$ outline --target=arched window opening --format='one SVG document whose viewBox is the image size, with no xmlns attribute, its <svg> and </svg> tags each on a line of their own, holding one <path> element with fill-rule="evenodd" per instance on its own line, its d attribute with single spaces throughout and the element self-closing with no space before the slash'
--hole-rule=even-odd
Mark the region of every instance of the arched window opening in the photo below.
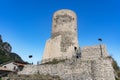
<svg viewBox="0 0 120 80">
<path fill-rule="evenodd" d="M 74 47 L 75 52 L 77 49 L 77 47 Z"/>
<path fill-rule="evenodd" d="M 78 54 L 76 57 L 77 58 L 79 58 Z"/>
</svg>

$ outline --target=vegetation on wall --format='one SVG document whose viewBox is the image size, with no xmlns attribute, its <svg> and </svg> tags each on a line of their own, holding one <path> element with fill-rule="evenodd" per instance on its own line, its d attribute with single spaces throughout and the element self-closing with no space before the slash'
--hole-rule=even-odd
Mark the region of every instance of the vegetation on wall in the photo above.
<svg viewBox="0 0 120 80">
<path fill-rule="evenodd" d="M 23 62 L 23 61 L 19 55 L 15 53 L 11 52 L 12 48 L 10 44 L 7 42 L 3 42 L 1 35 L 0 36 L 0 64 L 2 64 L 9 61 L 16 61 Z"/>
<path fill-rule="evenodd" d="M 112 65 L 115 72 L 114 71 L 115 75 L 115 79 L 117 80 L 120 80 L 120 68 L 115 60 L 110 56 L 107 57 L 110 58 L 112 61 Z"/>
<path fill-rule="evenodd" d="M 116 77 L 115 75 L 116 80 L 120 80 L 120 68 L 115 60 L 113 59 L 112 65 L 114 69 L 115 73 Z"/>
<path fill-rule="evenodd" d="M 65 62 L 66 59 L 51 59 L 53 60 L 45 63 L 42 64 L 58 64 L 60 62 Z"/>
<path fill-rule="evenodd" d="M 8 53 L 4 51 L 3 52 L 0 48 L 0 64 L 2 64 L 9 61 L 18 61 L 23 62 L 23 61 L 20 56 L 19 56 L 15 53 Z"/>
</svg>

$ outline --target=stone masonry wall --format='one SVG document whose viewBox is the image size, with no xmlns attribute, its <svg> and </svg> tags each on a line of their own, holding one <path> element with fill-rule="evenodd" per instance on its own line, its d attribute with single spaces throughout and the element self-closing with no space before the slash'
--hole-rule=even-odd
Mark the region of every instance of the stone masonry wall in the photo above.
<svg viewBox="0 0 120 80">
<path fill-rule="evenodd" d="M 94 45 L 96 46 L 91 46 L 83 47 L 81 51 L 82 51 L 81 54 L 82 52 L 81 57 L 82 59 L 89 60 L 93 60 L 103 57 L 107 57 L 108 56 L 107 52 L 106 47 L 105 45 Z"/>
<path fill-rule="evenodd" d="M 42 64 L 43 63 L 53 60 L 51 59 L 62 59 L 71 58 L 75 52 L 74 50 L 74 46 L 71 45 L 73 44 L 66 44 L 68 43 L 63 41 L 65 40 L 62 40 L 62 36 L 60 35 L 58 36 L 53 39 L 49 39 L 46 44 L 43 56 L 42 60 Z M 67 49 L 63 47 L 62 48 L 61 46 L 61 40 L 63 43 L 67 43 L 65 44 L 70 46 L 68 47 L 67 48 Z M 61 47 L 63 51 L 64 50 L 68 50 L 66 52 L 62 52 L 61 49 Z M 64 45 L 62 45 L 62 46 L 66 46 Z"/>
<path fill-rule="evenodd" d="M 33 65 L 29 65 L 25 66 L 24 70 L 21 72 L 18 73 L 20 74 L 27 74 L 25 75 L 34 74 L 44 74 L 57 75 L 61 77 L 62 79 L 67 80 L 115 80 L 114 77 L 113 69 L 111 65 L 111 60 L 110 62 L 109 58 L 100 58 L 102 59 L 94 60 L 88 60 L 76 59 L 66 60 L 65 62 L 61 62 L 57 64 L 52 64 L 36 65 L 38 66 Z"/>
<path fill-rule="evenodd" d="M 78 40 L 77 31 L 77 17 L 75 13 L 73 11 L 65 9 L 61 9 L 63 10 L 59 10 L 54 13 L 53 17 L 52 28 L 52 32 L 51 37 L 46 43 L 45 50 L 44 48 L 44 53 L 42 58 L 43 64 L 45 61 L 49 61 L 48 60 L 60 57 L 63 58 L 68 58 L 68 59 L 72 58 L 73 54 L 74 56 L 75 48 L 79 48 Z"/>
<path fill-rule="evenodd" d="M 93 61 L 92 66 L 91 66 L 93 73 L 92 71 L 93 76 L 93 80 L 115 80 L 115 77 L 113 68 L 111 64 L 111 61 L 108 59 L 100 59 L 102 60 Z"/>
</svg>

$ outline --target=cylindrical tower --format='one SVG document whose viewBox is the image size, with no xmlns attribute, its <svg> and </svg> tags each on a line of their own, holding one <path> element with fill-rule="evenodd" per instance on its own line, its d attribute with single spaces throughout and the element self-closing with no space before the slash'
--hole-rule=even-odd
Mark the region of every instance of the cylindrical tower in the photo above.
<svg viewBox="0 0 120 80">
<path fill-rule="evenodd" d="M 73 11 L 64 9 L 62 10 L 60 10 L 54 13 L 53 18 L 52 31 L 52 37 L 59 36 L 57 35 L 62 35 L 62 32 L 69 32 L 75 35 L 76 37 L 77 35 L 77 19 L 76 15 Z"/>
<path fill-rule="evenodd" d="M 65 9 L 61 9 L 63 10 L 60 10 L 54 13 L 53 17 L 52 32 L 52 38 L 56 37 L 60 35 L 62 36 L 61 46 L 61 50 L 64 51 L 66 51 L 68 47 L 69 46 L 74 45 L 76 48 L 78 46 L 78 42 L 77 31 L 77 19 L 76 15 L 73 11 Z"/>
<path fill-rule="evenodd" d="M 47 40 L 44 52 L 43 58 L 43 62 L 48 62 L 44 60 L 48 60 L 48 61 L 57 58 L 55 59 L 59 59 L 72 58 L 75 54 L 76 56 L 75 52 L 78 51 L 79 47 L 78 43 L 77 28 L 77 19 L 76 15 L 73 11 L 65 9 L 61 9 L 63 10 L 60 10 L 54 13 L 53 17 L 52 30 L 52 34 L 50 39 L 48 40 Z"/>
</svg>

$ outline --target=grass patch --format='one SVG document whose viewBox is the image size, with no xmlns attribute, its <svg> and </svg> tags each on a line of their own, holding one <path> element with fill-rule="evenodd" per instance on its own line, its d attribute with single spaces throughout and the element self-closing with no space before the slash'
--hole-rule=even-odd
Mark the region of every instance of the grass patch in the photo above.
<svg viewBox="0 0 120 80">
<path fill-rule="evenodd" d="M 120 68 L 115 60 L 110 56 L 107 57 L 110 59 L 112 59 L 112 65 L 116 75 L 118 76 L 115 76 L 115 80 L 120 80 Z"/>
<path fill-rule="evenodd" d="M 58 76 L 57 75 L 53 76 L 52 76 L 48 74 L 47 75 L 41 74 L 36 74 L 32 75 L 12 75 L 7 78 L 10 80 L 64 80 L 62 79 Z"/>
</svg>

